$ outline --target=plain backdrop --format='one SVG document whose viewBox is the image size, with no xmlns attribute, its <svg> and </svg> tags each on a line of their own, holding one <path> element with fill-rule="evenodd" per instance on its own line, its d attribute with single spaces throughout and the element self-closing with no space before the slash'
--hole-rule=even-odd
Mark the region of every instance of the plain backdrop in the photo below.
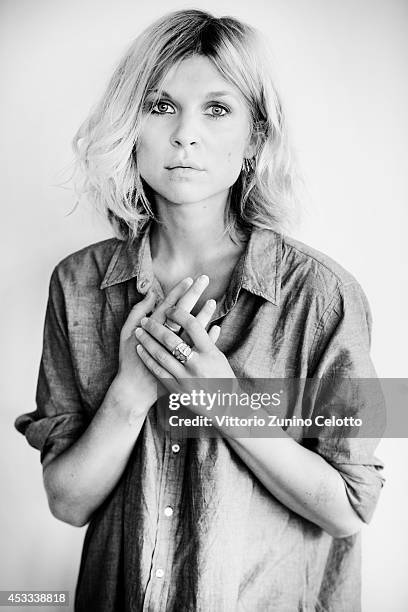
<svg viewBox="0 0 408 612">
<path fill-rule="evenodd" d="M 70 143 L 74 132 L 104 89 L 107 80 L 127 44 L 151 21 L 169 10 L 194 7 L 240 18 L 263 30 L 270 42 L 275 62 L 274 71 L 286 108 L 305 183 L 302 221 L 292 235 L 333 257 L 356 276 L 369 298 L 374 320 L 372 356 L 380 377 L 407 377 L 407 251 L 402 239 L 406 229 L 408 144 L 407 114 L 408 3 L 403 0 L 242 0 L 178 3 L 159 0 L 151 4 L 130 0 L 3 0 L 0 6 L 1 75 L 0 122 L 2 221 L 1 260 L 1 451 L 2 455 L 0 528 L 1 546 L 0 589 L 69 589 L 73 598 L 85 528 L 77 529 L 54 519 L 49 511 L 43 486 L 39 454 L 12 428 L 15 416 L 33 409 L 49 277 L 54 266 L 70 252 L 112 235 L 108 226 L 85 205 L 68 215 L 75 202 L 73 191 L 63 181 L 67 179 L 72 158 Z M 363 532 L 363 612 L 402 612 L 408 609 L 407 569 L 408 491 L 406 439 L 383 440 L 376 453 L 386 464 L 387 481 L 372 522 Z"/>
</svg>

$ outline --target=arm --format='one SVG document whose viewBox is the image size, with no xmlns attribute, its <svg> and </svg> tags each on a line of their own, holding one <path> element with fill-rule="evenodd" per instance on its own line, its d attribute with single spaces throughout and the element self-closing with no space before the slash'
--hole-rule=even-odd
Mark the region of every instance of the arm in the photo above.
<svg viewBox="0 0 408 612">
<path fill-rule="evenodd" d="M 145 299 L 135 305 L 131 311 L 121 331 L 120 340 L 118 373 L 108 390 L 102 403 L 85 432 L 63 452 L 56 457 L 52 452 L 45 455 L 43 462 L 43 478 L 51 512 L 56 518 L 76 526 L 83 526 L 88 522 L 92 514 L 106 498 L 116 485 L 124 470 L 131 452 L 140 432 L 149 409 L 157 397 L 157 383 L 146 370 L 136 354 L 133 331 L 138 322 L 154 305 L 154 294 L 148 294 Z M 58 385 L 63 386 L 62 379 Z"/>
<path fill-rule="evenodd" d="M 277 438 L 227 438 L 231 446 L 270 492 L 285 505 L 302 516 L 319 525 L 334 537 L 344 537 L 356 533 L 364 524 L 369 522 L 384 480 L 379 471 L 383 465 L 372 455 L 376 439 L 326 436 L 318 437 L 314 452 L 297 443 L 281 429 Z M 324 314 L 324 324 L 319 325 L 313 342 L 314 354 L 313 386 L 317 382 L 319 391 L 316 392 L 314 409 L 320 411 L 332 397 L 342 398 L 342 416 L 355 415 L 357 409 L 365 424 L 371 423 L 377 433 L 381 420 L 381 413 L 374 404 L 376 374 L 369 355 L 371 332 L 371 315 L 367 299 L 357 283 L 343 287 L 333 300 Z M 372 384 L 367 385 L 368 380 L 373 380 Z"/>
<path fill-rule="evenodd" d="M 51 511 L 56 518 L 77 526 L 82 526 L 88 522 L 93 512 L 99 507 L 116 485 L 125 468 L 134 445 L 138 437 L 149 409 L 157 398 L 158 385 L 156 380 L 146 368 L 136 353 L 136 339 L 133 332 L 143 316 L 153 310 L 155 297 L 152 292 L 133 307 L 121 331 L 120 337 L 118 374 L 113 381 L 101 405 L 86 430 L 76 442 L 56 457 L 51 454 L 46 455 L 43 461 L 44 471 L 44 483 Z M 163 302 L 154 312 L 152 316 L 164 322 L 164 310 L 170 305 L 180 301 L 186 308 L 191 309 L 205 288 L 189 279 L 184 279 L 173 288 Z M 62 340 L 59 333 L 60 350 L 66 349 L 67 343 Z M 59 387 L 64 389 L 64 378 L 59 381 Z M 54 326 L 54 332 L 58 336 L 57 326 Z M 65 364 L 62 370 L 68 371 Z"/>
<path fill-rule="evenodd" d="M 47 456 L 43 463 L 43 478 L 51 512 L 56 518 L 75 526 L 83 526 L 89 521 L 90 517 L 114 488 L 123 473 L 133 447 L 144 423 L 150 404 L 142 404 L 141 400 L 126 392 L 120 381 L 117 377 L 111 385 L 102 404 L 85 432 L 78 441 L 55 459 L 47 462 Z"/>
<path fill-rule="evenodd" d="M 229 436 L 228 441 L 231 446 L 267 489 L 283 504 L 300 515 L 318 525 L 334 537 L 345 537 L 353 534 L 360 530 L 363 523 L 349 502 L 344 482 L 338 471 L 317 454 L 301 446 L 281 430 L 278 438 L 236 438 Z"/>
</svg>

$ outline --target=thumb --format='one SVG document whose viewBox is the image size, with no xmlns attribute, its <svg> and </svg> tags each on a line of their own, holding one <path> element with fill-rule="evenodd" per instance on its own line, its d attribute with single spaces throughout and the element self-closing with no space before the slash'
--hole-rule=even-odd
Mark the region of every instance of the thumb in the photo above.
<svg viewBox="0 0 408 612">
<path fill-rule="evenodd" d="M 210 330 L 209 329 L 208 335 L 210 339 L 215 345 L 218 340 L 220 335 L 221 330 L 220 326 L 216 325 L 213 325 Z"/>
<path fill-rule="evenodd" d="M 154 307 L 156 300 L 156 294 L 150 289 L 143 299 L 135 304 L 130 311 L 127 319 L 125 325 L 130 327 L 134 327 L 138 325 L 140 321 L 147 313 L 151 312 Z"/>
</svg>

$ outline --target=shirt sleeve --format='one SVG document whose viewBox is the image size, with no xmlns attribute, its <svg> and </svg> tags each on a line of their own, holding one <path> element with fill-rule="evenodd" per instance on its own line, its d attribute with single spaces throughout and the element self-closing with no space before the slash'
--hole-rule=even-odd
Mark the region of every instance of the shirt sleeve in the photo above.
<svg viewBox="0 0 408 612">
<path fill-rule="evenodd" d="M 57 266 L 51 275 L 44 327 L 43 338 L 43 348 L 39 371 L 36 394 L 36 410 L 19 416 L 15 421 L 15 428 L 24 435 L 30 445 L 41 451 L 41 463 L 47 463 L 59 455 L 77 440 L 87 427 L 88 423 L 75 380 L 75 375 L 70 352 L 68 337 L 64 294 L 59 277 Z"/>
<path fill-rule="evenodd" d="M 355 282 L 337 289 L 318 326 L 314 341 L 315 368 L 313 375 L 315 386 L 313 405 L 314 415 L 323 414 L 327 416 L 360 418 L 364 426 L 357 428 L 313 427 L 317 437 L 307 440 L 308 446 L 332 465 L 342 476 L 350 504 L 361 519 L 367 524 L 371 519 L 386 478 L 382 474 L 384 464 L 374 454 L 384 428 L 385 410 L 381 388 L 370 355 L 372 317 L 367 299 L 359 284 Z"/>
</svg>

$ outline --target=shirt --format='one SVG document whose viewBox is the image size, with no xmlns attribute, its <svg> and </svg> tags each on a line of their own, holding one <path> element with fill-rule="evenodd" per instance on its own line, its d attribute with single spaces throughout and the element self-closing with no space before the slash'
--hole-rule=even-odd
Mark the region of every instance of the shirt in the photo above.
<svg viewBox="0 0 408 612">
<path fill-rule="evenodd" d="M 339 611 L 360 611 L 361 533 L 337 539 L 283 505 L 261 483 L 223 437 L 189 438 L 175 442 L 171 433 L 158 427 L 157 402 L 150 410 L 119 482 L 92 516 L 85 536 L 76 592 L 76 610 L 105 612 L 138 611 L 250 612 Z M 222 328 L 217 347 L 226 355 L 237 378 L 321 377 L 339 369 L 351 377 L 372 377 L 376 375 L 370 357 L 371 314 L 366 297 L 355 278 L 327 256 L 291 238 L 271 230 L 253 229 L 245 248 L 232 273 L 229 286 L 212 319 Z M 41 454 L 41 460 L 55 458 L 79 438 L 95 414 L 117 372 L 120 330 L 132 306 L 143 298 L 150 286 L 159 287 L 153 273 L 149 236 L 151 223 L 134 244 L 113 238 L 88 246 L 60 261 L 51 275 L 36 399 L 38 409 L 17 418 L 15 426 Z M 350 503 L 364 523 L 370 520 L 384 480 L 382 462 L 373 455 L 378 439 L 346 439 L 339 441 L 317 438 L 312 448 L 341 474 Z"/>
</svg>

